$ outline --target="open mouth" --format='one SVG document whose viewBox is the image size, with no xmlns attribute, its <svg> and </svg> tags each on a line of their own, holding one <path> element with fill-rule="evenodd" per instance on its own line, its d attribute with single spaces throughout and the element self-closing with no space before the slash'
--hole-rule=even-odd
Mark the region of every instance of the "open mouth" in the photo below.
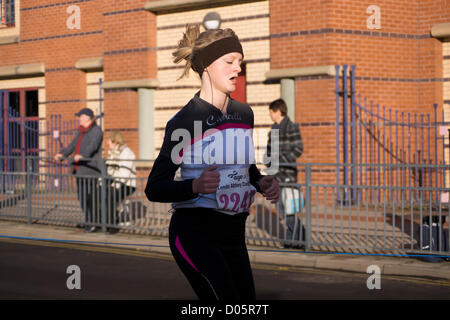
<svg viewBox="0 0 450 320">
<path fill-rule="evenodd" d="M 236 82 L 237 80 L 237 76 L 234 76 L 229 79 L 233 82 Z"/>
</svg>

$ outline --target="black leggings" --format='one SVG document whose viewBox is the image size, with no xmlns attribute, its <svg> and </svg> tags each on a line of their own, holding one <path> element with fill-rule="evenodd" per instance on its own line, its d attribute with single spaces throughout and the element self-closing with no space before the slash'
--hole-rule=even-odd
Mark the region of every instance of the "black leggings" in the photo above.
<svg viewBox="0 0 450 320">
<path fill-rule="evenodd" d="M 185 208 L 175 210 L 170 222 L 169 235 L 170 249 L 178 265 L 188 280 L 199 299 L 212 301 L 235 300 L 255 300 L 255 291 L 253 277 L 245 240 L 245 224 L 248 213 L 243 213 L 231 216 L 207 208 Z"/>
</svg>

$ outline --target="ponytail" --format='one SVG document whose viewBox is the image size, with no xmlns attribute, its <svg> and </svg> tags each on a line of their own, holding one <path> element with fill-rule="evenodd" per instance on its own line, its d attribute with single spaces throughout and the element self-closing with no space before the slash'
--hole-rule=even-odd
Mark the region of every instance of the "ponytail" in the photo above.
<svg viewBox="0 0 450 320">
<path fill-rule="evenodd" d="M 189 74 L 189 71 L 192 65 L 192 56 L 195 44 L 195 40 L 196 41 L 200 34 L 200 28 L 198 24 L 188 24 L 186 28 L 186 32 L 184 33 L 183 38 L 179 41 L 177 49 L 172 53 L 173 57 L 174 57 L 173 62 L 177 64 L 184 59 L 186 62 L 183 73 L 178 79 L 178 80 Z"/>
</svg>

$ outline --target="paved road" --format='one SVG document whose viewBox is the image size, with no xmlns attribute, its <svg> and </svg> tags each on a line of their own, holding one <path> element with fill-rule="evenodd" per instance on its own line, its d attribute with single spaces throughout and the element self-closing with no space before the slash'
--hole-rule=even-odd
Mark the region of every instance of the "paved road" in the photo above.
<svg viewBox="0 0 450 320">
<path fill-rule="evenodd" d="M 184 299 L 196 299 L 188 283 L 171 257 L 140 251 L 72 244 L 25 240 L 0 240 L 0 299 Z M 287 269 L 265 266 L 254 266 L 254 275 L 258 299 L 269 300 L 302 299 L 450 299 L 450 282 L 419 279 L 389 277 L 381 275 L 381 290 L 368 290 L 366 284 L 368 275 L 316 270 Z M 67 268 L 71 265 L 79 266 L 81 274 L 81 289 L 68 290 L 66 282 L 72 274 L 67 273 Z"/>
</svg>

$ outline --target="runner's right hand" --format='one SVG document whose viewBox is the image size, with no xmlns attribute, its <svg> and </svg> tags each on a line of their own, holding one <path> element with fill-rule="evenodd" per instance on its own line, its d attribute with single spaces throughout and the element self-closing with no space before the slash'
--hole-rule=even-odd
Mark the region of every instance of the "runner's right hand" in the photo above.
<svg viewBox="0 0 450 320">
<path fill-rule="evenodd" d="M 198 179 L 194 179 L 192 183 L 192 187 L 193 193 L 201 193 L 206 194 L 215 193 L 220 183 L 220 173 L 216 171 L 217 166 L 213 166 L 206 168 Z"/>
<path fill-rule="evenodd" d="M 264 176 L 259 180 L 259 185 L 263 194 L 265 198 L 273 203 L 274 203 L 278 202 L 280 193 L 280 190 L 279 185 L 277 181 L 274 176 Z"/>
</svg>

